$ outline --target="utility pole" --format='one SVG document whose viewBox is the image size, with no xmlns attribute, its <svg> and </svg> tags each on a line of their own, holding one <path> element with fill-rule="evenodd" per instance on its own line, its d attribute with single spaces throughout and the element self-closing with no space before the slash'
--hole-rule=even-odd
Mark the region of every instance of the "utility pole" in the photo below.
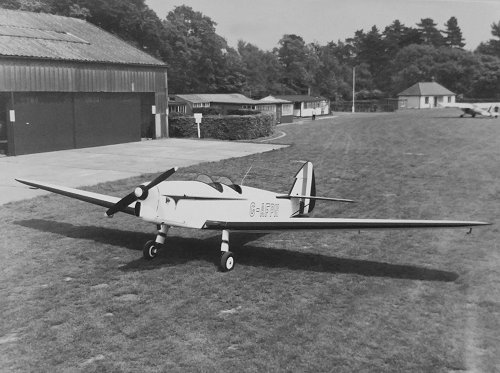
<svg viewBox="0 0 500 373">
<path fill-rule="evenodd" d="M 356 112 L 355 111 L 355 65 L 353 68 L 352 89 L 352 113 Z"/>
</svg>

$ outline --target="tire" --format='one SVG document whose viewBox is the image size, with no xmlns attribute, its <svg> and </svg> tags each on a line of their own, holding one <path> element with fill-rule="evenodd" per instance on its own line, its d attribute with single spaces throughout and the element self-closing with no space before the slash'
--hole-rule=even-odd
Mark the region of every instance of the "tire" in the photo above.
<svg viewBox="0 0 500 373">
<path fill-rule="evenodd" d="M 154 258 L 158 255 L 158 251 L 159 245 L 154 242 L 156 241 L 151 240 L 147 241 L 143 248 L 143 255 L 144 259 L 148 260 L 152 260 Z"/>
<path fill-rule="evenodd" d="M 227 272 L 233 270 L 235 265 L 235 261 L 234 256 L 232 252 L 228 251 L 229 252 L 224 252 L 221 257 L 220 264 L 220 268 L 222 272 Z"/>
</svg>

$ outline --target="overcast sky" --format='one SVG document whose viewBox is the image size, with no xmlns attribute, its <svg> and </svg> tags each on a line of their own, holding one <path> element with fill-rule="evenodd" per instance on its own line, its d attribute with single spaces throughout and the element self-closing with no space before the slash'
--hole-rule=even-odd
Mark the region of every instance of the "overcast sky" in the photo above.
<svg viewBox="0 0 500 373">
<path fill-rule="evenodd" d="M 466 42 L 466 49 L 475 49 L 480 42 L 491 38 L 491 23 L 500 21 L 500 0 L 146 0 L 147 5 L 154 10 L 162 20 L 176 6 L 185 4 L 209 17 L 217 23 L 217 33 L 228 41 L 230 46 L 235 47 L 239 39 L 256 45 L 262 49 L 269 50 L 275 47 L 283 35 L 293 33 L 303 37 L 306 43 L 317 42 L 324 44 L 330 41 L 338 41 L 353 36 L 356 30 L 361 29 L 367 31 L 375 24 L 381 31 L 394 20 L 398 19 L 407 26 L 414 26 L 423 18 L 432 18 L 440 29 L 444 29 L 444 23 L 452 16 L 456 17 Z"/>
</svg>

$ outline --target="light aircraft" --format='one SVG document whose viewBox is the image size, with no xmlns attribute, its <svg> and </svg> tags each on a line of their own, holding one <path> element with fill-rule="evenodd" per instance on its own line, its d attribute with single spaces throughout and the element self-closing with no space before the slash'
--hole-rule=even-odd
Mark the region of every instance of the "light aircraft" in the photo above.
<svg viewBox="0 0 500 373">
<path fill-rule="evenodd" d="M 315 179 L 312 162 L 305 162 L 295 176 L 295 180 L 289 192 L 282 194 L 232 183 L 228 178 L 220 179 L 216 182 L 208 177 L 194 181 L 166 181 L 178 168 L 169 169 L 150 182 L 139 185 L 129 194 L 121 198 L 29 180 L 21 179 L 16 180 L 33 188 L 38 188 L 108 208 L 106 215 L 111 217 L 118 212 L 134 215 L 157 225 L 158 232 L 155 239 L 147 242 L 143 249 L 143 258 L 152 260 L 164 244 L 170 227 L 177 227 L 214 230 L 222 231 L 220 268 L 223 272 L 233 270 L 235 263 L 234 255 L 229 249 L 229 231 L 252 231 L 256 232 L 269 231 L 296 230 L 352 229 L 417 228 L 435 228 L 470 227 L 490 224 L 484 222 L 472 221 L 428 220 L 353 219 L 347 218 L 311 218 L 306 216 L 313 211 L 317 200 L 351 203 L 355 201 L 347 199 L 316 196 Z"/>
<path fill-rule="evenodd" d="M 463 118 L 465 114 L 469 115 L 474 118 L 478 115 L 486 116 L 493 118 L 498 118 L 500 109 L 500 103 L 456 103 L 452 104 L 448 104 L 443 107 L 450 108 L 457 108 L 462 110 L 462 114 L 459 116 Z"/>
</svg>

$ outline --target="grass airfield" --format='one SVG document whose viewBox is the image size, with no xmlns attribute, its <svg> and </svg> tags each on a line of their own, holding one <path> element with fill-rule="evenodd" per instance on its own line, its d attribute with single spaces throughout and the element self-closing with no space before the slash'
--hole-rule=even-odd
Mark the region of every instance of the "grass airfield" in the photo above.
<svg viewBox="0 0 500 373">
<path fill-rule="evenodd" d="M 310 232 L 292 232 L 265 234 L 230 234 L 231 250 L 237 255 L 236 268 L 230 273 L 217 272 L 221 237 L 218 233 L 171 228 L 166 247 L 153 262 L 142 260 L 142 245 L 155 235 L 155 227 L 122 213 L 105 220 L 102 208 L 54 195 L 4 205 L 0 210 L 0 371 L 13 372 L 159 372 L 281 371 L 390 372 L 500 372 L 500 254 L 498 240 L 500 203 L 500 120 L 459 118 L 453 109 L 379 114 L 357 114 L 279 127 L 287 134 L 276 142 L 292 145 L 281 150 L 180 169 L 171 179 L 190 180 L 200 173 L 229 177 L 238 183 L 252 165 L 244 184 L 282 192 L 288 191 L 302 160 L 314 162 L 318 195 L 354 199 L 357 204 L 343 204 L 318 201 L 314 217 L 449 219 L 490 221 L 495 225 L 474 229 L 470 236 L 465 229 Z M 96 192 L 122 196 L 153 175 L 93 186 Z"/>
</svg>

